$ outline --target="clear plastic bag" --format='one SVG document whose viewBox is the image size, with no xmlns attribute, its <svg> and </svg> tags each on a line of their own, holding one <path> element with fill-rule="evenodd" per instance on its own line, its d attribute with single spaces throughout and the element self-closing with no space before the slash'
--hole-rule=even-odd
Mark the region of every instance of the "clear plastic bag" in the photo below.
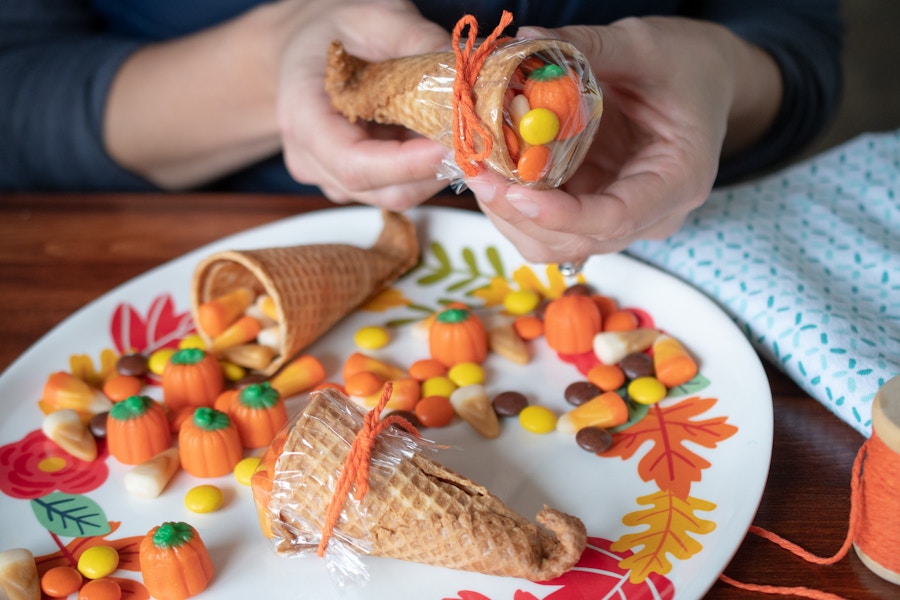
<svg viewBox="0 0 900 600">
<path fill-rule="evenodd" d="M 512 182 L 540 189 L 556 188 L 569 179 L 580 166 L 596 134 L 602 110 L 602 94 L 585 56 L 569 43 L 560 40 L 503 38 L 491 44 L 489 53 L 475 64 L 451 51 L 400 58 L 372 64 L 347 54 L 337 41 L 331 46 L 325 84 L 334 107 L 352 121 L 360 119 L 405 126 L 453 150 L 438 175 L 459 190 L 464 189 L 464 180 L 483 165 Z M 466 70 L 462 92 L 454 87 L 460 80 L 460 69 Z M 471 110 L 466 109 L 465 95 L 472 96 Z M 526 133 L 523 138 L 521 122 L 527 117 Z M 521 108 L 527 99 L 527 109 Z"/>
</svg>

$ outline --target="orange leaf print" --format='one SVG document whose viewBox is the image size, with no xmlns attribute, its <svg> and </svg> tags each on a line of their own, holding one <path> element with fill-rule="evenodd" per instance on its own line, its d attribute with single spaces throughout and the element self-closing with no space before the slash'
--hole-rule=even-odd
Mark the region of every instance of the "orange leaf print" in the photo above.
<svg viewBox="0 0 900 600">
<path fill-rule="evenodd" d="M 669 491 L 661 491 L 637 499 L 638 504 L 650 507 L 623 516 L 623 523 L 629 526 L 647 526 L 641 532 L 624 535 L 610 546 L 611 550 L 618 552 L 628 551 L 640 546 L 639 550 L 620 561 L 619 567 L 630 571 L 629 580 L 633 583 L 640 583 L 652 574 L 665 575 L 671 571 L 672 565 L 668 555 L 681 560 L 689 559 L 701 550 L 702 546 L 691 534 L 707 534 L 716 528 L 715 522 L 696 517 L 696 511 L 712 511 L 717 505 L 698 498 L 681 498 Z"/>
<path fill-rule="evenodd" d="M 715 448 L 717 444 L 735 434 L 739 428 L 725 422 L 728 417 L 715 417 L 703 420 L 694 419 L 707 411 L 718 401 L 714 398 L 693 397 L 668 406 L 653 405 L 645 418 L 614 436 L 614 445 L 600 456 L 617 457 L 626 460 L 634 455 L 645 442 L 650 441 L 653 445 L 639 463 L 638 472 L 643 481 L 655 481 L 660 490 L 671 492 L 680 498 L 688 498 L 692 483 L 701 480 L 703 470 L 711 466 L 708 461 L 684 445 L 686 441 L 708 448 Z"/>
</svg>

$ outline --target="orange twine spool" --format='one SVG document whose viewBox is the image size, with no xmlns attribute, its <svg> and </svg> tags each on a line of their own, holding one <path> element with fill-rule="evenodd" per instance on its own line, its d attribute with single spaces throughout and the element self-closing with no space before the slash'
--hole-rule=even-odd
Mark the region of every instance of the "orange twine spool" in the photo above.
<svg viewBox="0 0 900 600">
<path fill-rule="evenodd" d="M 825 565 L 833 564 L 843 559 L 852 545 L 863 563 L 876 574 L 890 582 L 900 585 L 900 513 L 897 509 L 897 500 L 900 496 L 900 375 L 886 383 L 877 393 L 873 405 L 872 422 L 873 434 L 860 449 L 854 462 L 851 481 L 851 505 L 847 537 L 842 546 L 833 557 L 819 557 L 774 533 L 752 525 L 749 531 L 775 543 L 810 563 Z M 722 574 L 721 580 L 740 589 L 778 595 L 792 595 L 819 600 L 840 600 L 840 596 L 804 587 L 784 587 L 742 583 Z"/>
</svg>

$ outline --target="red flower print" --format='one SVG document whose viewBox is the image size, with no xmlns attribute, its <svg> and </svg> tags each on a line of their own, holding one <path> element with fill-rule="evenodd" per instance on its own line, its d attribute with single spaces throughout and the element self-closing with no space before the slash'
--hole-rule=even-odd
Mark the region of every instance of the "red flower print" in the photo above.
<svg viewBox="0 0 900 600">
<path fill-rule="evenodd" d="M 68 454 L 57 444 L 45 436 L 41 430 L 34 430 L 18 441 L 0 447 L 0 490 L 9 496 L 20 499 L 35 499 L 55 491 L 76 494 L 88 492 L 97 488 L 107 479 L 109 472 L 106 462 L 107 452 L 105 443 L 98 441 L 98 457 L 93 461 L 89 462 L 78 459 Z"/>
</svg>

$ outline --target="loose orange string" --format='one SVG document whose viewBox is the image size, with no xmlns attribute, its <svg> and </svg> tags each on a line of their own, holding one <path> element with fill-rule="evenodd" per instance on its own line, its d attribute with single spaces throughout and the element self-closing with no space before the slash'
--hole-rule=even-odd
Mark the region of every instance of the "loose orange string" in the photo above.
<svg viewBox="0 0 900 600">
<path fill-rule="evenodd" d="M 317 551 L 319 557 L 323 557 L 352 486 L 354 486 L 354 497 L 358 502 L 364 498 L 369 488 L 369 466 L 372 452 L 378 435 L 386 428 L 392 425 L 397 425 L 418 438 L 420 433 L 408 420 L 396 415 L 389 415 L 381 420 L 380 416 L 392 394 L 392 385 L 389 381 L 384 387 L 382 395 L 377 406 L 368 412 L 365 416 L 363 424 L 352 445 L 328 508 L 322 530 L 322 536 Z"/>
<path fill-rule="evenodd" d="M 480 171 L 476 163 L 483 161 L 489 156 L 493 148 L 493 140 L 490 132 L 478 116 L 475 107 L 474 85 L 485 60 L 496 47 L 500 36 L 505 28 L 512 22 L 513 16 L 509 11 L 504 10 L 499 23 L 492 33 L 475 49 L 478 31 L 477 21 L 473 15 L 466 15 L 459 20 L 453 30 L 453 45 L 455 56 L 456 76 L 453 83 L 453 148 L 456 162 L 467 176 L 474 176 Z M 480 153 L 475 150 L 475 136 L 482 138 L 483 148 Z M 464 49 L 460 44 L 462 32 L 468 26 L 468 35 Z"/>
<path fill-rule="evenodd" d="M 860 449 L 854 461 L 851 480 L 850 514 L 847 536 L 837 553 L 829 557 L 820 557 L 774 533 L 757 526 L 751 526 L 749 531 L 774 543 L 808 562 L 819 565 L 832 565 L 843 559 L 854 543 L 878 564 L 893 572 L 900 572 L 900 521 L 897 517 L 895 503 L 900 491 L 900 481 L 891 477 L 898 469 L 898 457 L 874 432 Z M 840 596 L 804 587 L 790 587 L 750 584 L 737 581 L 723 574 L 720 580 L 740 589 L 776 595 L 790 595 L 818 600 L 843 600 Z"/>
</svg>

